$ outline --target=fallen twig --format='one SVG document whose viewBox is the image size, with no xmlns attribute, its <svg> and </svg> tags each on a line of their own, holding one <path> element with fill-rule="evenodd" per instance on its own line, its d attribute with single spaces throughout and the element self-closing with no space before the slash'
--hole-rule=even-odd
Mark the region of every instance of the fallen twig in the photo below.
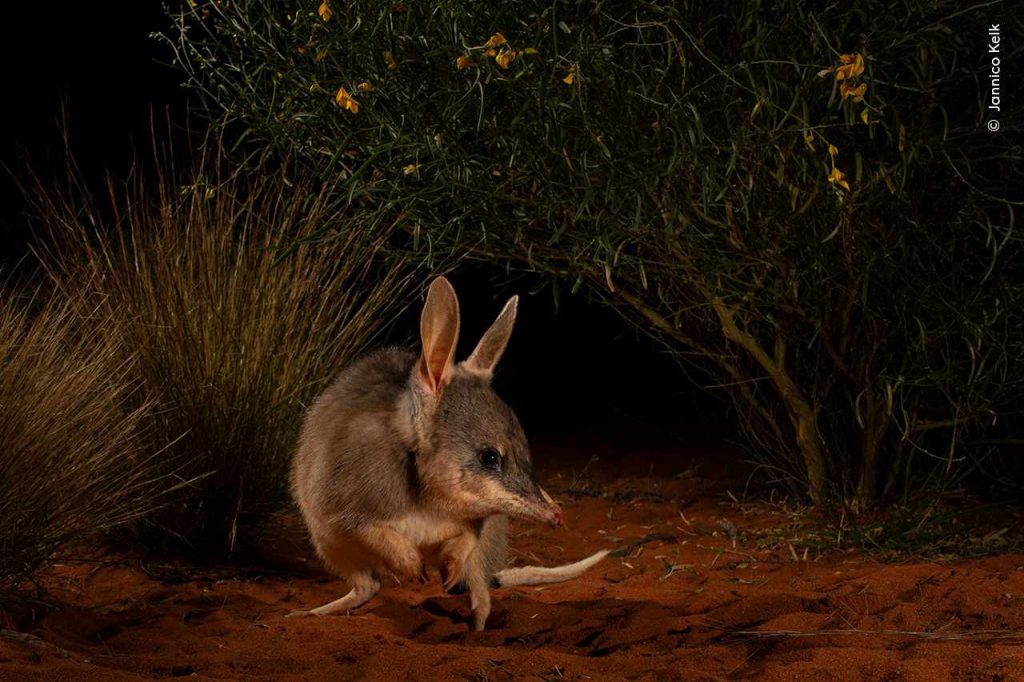
<svg viewBox="0 0 1024 682">
<path fill-rule="evenodd" d="M 68 651 L 60 647 L 31 634 L 7 629 L 0 629 L 0 637 L 5 639 L 37 648 L 41 648 L 56 654 L 63 658 L 73 658 L 72 654 Z"/>
</svg>

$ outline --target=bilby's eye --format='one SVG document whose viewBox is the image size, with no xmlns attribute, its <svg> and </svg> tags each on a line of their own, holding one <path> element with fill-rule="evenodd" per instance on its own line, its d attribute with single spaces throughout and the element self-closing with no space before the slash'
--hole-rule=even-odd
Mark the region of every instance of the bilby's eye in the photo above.
<svg viewBox="0 0 1024 682">
<path fill-rule="evenodd" d="M 499 452 L 492 448 L 485 448 L 479 452 L 478 457 L 482 465 L 486 468 L 497 471 L 501 469 L 502 458 Z"/>
</svg>

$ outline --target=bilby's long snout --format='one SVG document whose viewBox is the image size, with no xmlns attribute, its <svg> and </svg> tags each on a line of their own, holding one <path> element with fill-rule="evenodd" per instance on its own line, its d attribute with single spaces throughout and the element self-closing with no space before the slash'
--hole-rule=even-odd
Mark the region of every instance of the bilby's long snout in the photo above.
<svg viewBox="0 0 1024 682">
<path fill-rule="evenodd" d="M 563 522 L 562 510 L 539 484 L 532 482 L 531 489 L 520 498 L 524 505 L 521 515 L 557 527 L 561 526 Z"/>
</svg>

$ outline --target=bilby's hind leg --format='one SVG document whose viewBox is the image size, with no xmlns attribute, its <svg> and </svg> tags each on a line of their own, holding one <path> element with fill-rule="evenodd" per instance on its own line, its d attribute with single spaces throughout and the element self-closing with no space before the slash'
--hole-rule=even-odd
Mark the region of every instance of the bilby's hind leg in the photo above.
<svg viewBox="0 0 1024 682">
<path fill-rule="evenodd" d="M 364 604 L 380 590 L 380 582 L 368 571 L 353 573 L 349 578 L 351 589 L 345 596 L 316 608 L 308 611 L 294 611 L 287 615 L 290 617 L 311 615 L 321 616 L 350 611 Z"/>
<path fill-rule="evenodd" d="M 417 579 L 424 583 L 429 580 L 419 550 L 412 544 L 408 538 L 389 525 L 382 523 L 377 523 L 361 528 L 358 534 L 359 540 L 375 554 L 397 577 Z"/>
<path fill-rule="evenodd" d="M 375 555 L 360 541 L 360 537 L 342 533 L 332 533 L 313 538 L 318 554 L 326 568 L 335 575 L 347 577 L 350 584 L 350 591 L 342 597 L 312 610 L 291 612 L 288 616 L 318 615 L 326 615 L 345 612 L 359 607 L 373 597 L 380 590 L 380 582 L 371 568 L 375 561 Z"/>
</svg>

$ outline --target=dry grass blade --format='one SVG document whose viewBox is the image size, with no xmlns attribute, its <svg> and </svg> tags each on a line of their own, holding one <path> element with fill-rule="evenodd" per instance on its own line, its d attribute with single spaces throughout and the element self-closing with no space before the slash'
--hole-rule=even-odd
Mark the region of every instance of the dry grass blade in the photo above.
<svg viewBox="0 0 1024 682">
<path fill-rule="evenodd" d="M 110 208 L 98 209 L 79 191 L 73 200 L 42 199 L 40 213 L 53 241 L 42 257 L 58 285 L 68 294 L 85 287 L 100 307 L 92 326 L 109 341 L 121 357 L 138 357 L 136 368 L 147 397 L 157 405 L 150 418 L 152 450 L 167 448 L 153 473 L 190 481 L 152 521 L 160 538 L 207 555 L 234 551 L 243 534 L 287 501 L 288 467 L 301 416 L 309 401 L 346 361 L 365 348 L 412 294 L 411 270 L 399 259 L 380 255 L 391 231 L 360 222 L 336 207 L 330 187 L 317 189 L 290 176 L 285 168 L 260 166 L 245 172 L 230 167 L 213 151 L 195 166 L 183 187 L 167 176 L 126 188 L 110 185 Z M 311 243 L 323 234 L 331 237 L 328 243 Z"/>
<path fill-rule="evenodd" d="M 132 356 L 119 354 L 106 337 L 82 330 L 76 322 L 94 313 L 79 299 L 39 302 L 38 297 L 21 302 L 5 292 L 0 303 L 0 585 L 10 588 L 44 564 L 61 547 L 134 520 L 152 508 L 153 475 L 139 433 L 150 405 L 140 392 Z"/>
</svg>

